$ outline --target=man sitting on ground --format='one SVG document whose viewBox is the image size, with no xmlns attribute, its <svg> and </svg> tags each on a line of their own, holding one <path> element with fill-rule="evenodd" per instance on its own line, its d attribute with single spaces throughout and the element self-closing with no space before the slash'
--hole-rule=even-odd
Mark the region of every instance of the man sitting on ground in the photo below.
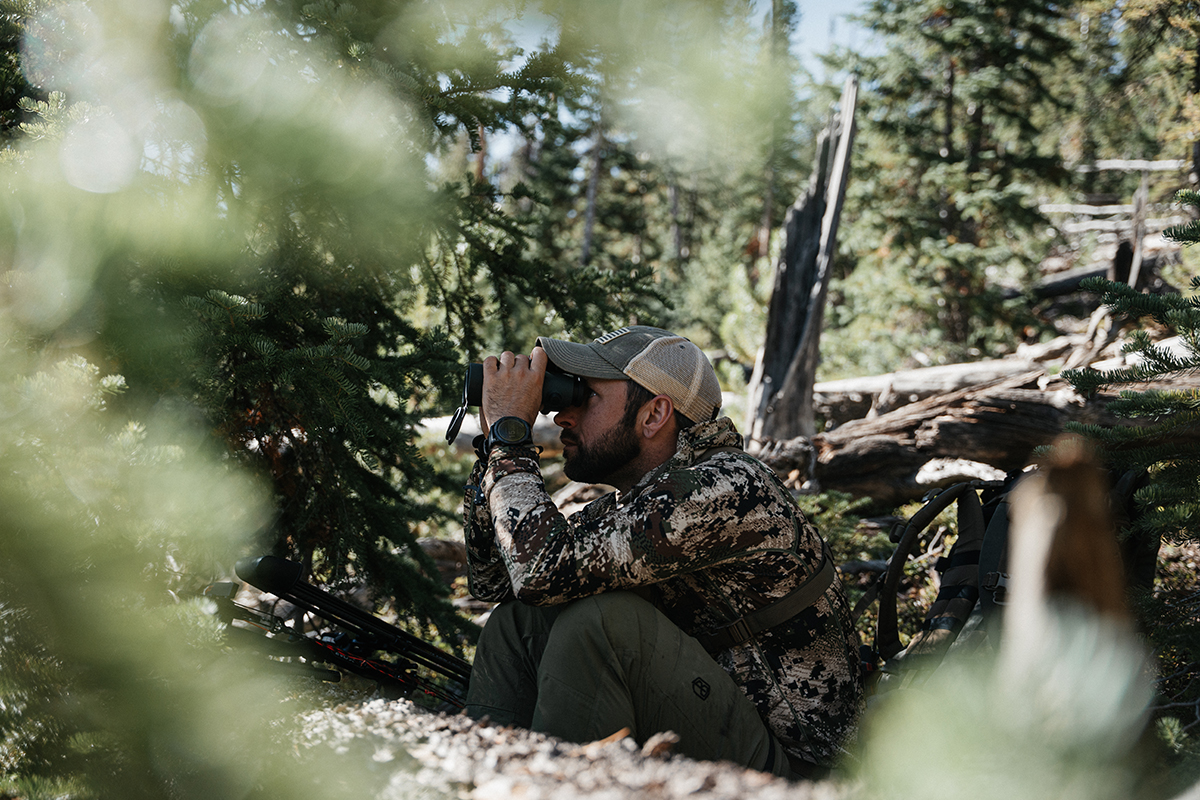
<svg viewBox="0 0 1200 800">
<path fill-rule="evenodd" d="M 660 329 L 633 325 L 582 344 L 541 337 L 529 357 L 508 352 L 485 360 L 479 453 L 465 505 L 471 593 L 480 599 L 499 602 L 481 633 L 467 700 L 467 713 L 500 724 L 514 724 L 576 742 L 596 741 L 628 727 L 639 744 L 657 732 L 672 731 L 680 737 L 675 751 L 696 759 L 725 760 L 791 778 L 818 776 L 834 763 L 862 708 L 858 646 L 845 595 L 821 537 L 771 470 L 742 451 L 742 439 L 728 418 L 717 418 L 722 396 L 711 363 L 692 342 Z M 587 400 L 557 413 L 568 478 L 616 488 L 568 519 L 555 507 L 543 484 L 530 429 L 539 411 L 543 378 L 548 366 L 587 380 Z"/>
</svg>

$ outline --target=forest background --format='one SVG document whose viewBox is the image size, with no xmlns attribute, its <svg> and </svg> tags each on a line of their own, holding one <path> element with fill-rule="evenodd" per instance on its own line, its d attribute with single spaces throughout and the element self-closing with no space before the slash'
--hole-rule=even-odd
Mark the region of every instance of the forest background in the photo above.
<svg viewBox="0 0 1200 800">
<path fill-rule="evenodd" d="M 420 423 L 457 405 L 463 364 L 547 334 L 586 338 L 624 323 L 654 324 L 684 333 L 713 354 L 728 392 L 739 393 L 762 340 L 780 223 L 808 179 L 817 137 L 848 73 L 860 77 L 858 135 L 821 349 L 823 379 L 1002 355 L 1060 332 L 1024 293 L 1049 255 L 1085 259 L 1096 240 L 1066 242 L 1039 205 L 1134 193 L 1137 175 L 1076 170 L 1101 158 L 1183 159 L 1185 170 L 1155 178 L 1150 199 L 1161 204 L 1197 180 L 1200 19 L 1192 2 L 865 2 L 860 24 L 873 35 L 870 51 L 826 54 L 827 84 L 806 73 L 790 45 L 805 16 L 792 1 L 536 2 L 3 0 L 0 103 L 3 149 L 0 411 L 4 529 L 0 544 L 0 782 L 5 796 L 217 796 L 354 791 L 354 776 L 331 777 L 320 763 L 244 756 L 277 736 L 289 711 L 271 678 L 214 655 L 217 632 L 198 593 L 242 555 L 269 551 L 300 560 L 314 579 L 335 588 L 372 586 L 377 610 L 468 651 L 473 625 L 455 612 L 418 537 L 453 535 L 465 464 L 448 450 L 417 439 Z"/>
</svg>

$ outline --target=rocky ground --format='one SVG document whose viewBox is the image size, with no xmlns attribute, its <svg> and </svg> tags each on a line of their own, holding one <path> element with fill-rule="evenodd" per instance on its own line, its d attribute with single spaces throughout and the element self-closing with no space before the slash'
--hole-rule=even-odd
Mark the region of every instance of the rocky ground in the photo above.
<svg viewBox="0 0 1200 800">
<path fill-rule="evenodd" d="M 657 737 L 639 748 L 630 737 L 619 735 L 581 746 L 524 730 L 476 722 L 464 716 L 430 712 L 406 700 L 369 699 L 364 702 L 346 702 L 305 714 L 298 744 L 303 748 L 331 748 L 352 762 L 347 766 L 379 774 L 379 800 L 410 800 L 414 798 L 457 798 L 475 800 L 578 798 L 613 800 L 636 797 L 642 800 L 742 800 L 750 796 L 760 800 L 833 800 L 847 796 L 845 787 L 832 780 L 813 784 L 794 783 L 726 763 L 698 762 L 670 753 L 671 738 Z"/>
</svg>

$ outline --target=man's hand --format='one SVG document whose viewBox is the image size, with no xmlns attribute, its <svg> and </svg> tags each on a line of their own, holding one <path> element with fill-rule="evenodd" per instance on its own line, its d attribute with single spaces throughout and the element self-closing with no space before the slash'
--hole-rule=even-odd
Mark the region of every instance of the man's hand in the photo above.
<svg viewBox="0 0 1200 800">
<path fill-rule="evenodd" d="M 524 419 L 532 425 L 536 419 L 542 403 L 542 388 L 548 360 L 546 353 L 541 347 L 535 347 L 529 357 L 506 351 L 498 357 L 490 356 L 483 361 L 483 394 L 480 415 L 482 430 L 486 433 L 490 428 L 490 423 L 506 416 L 514 416 Z"/>
</svg>

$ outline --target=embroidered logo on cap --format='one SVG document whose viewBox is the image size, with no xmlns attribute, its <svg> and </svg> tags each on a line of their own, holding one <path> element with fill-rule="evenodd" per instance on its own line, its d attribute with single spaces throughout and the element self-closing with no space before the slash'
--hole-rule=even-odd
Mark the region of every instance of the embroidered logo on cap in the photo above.
<svg viewBox="0 0 1200 800">
<path fill-rule="evenodd" d="M 594 340 L 595 344 L 604 345 L 623 335 L 631 332 L 631 328 L 624 327 L 604 334 Z"/>
</svg>

